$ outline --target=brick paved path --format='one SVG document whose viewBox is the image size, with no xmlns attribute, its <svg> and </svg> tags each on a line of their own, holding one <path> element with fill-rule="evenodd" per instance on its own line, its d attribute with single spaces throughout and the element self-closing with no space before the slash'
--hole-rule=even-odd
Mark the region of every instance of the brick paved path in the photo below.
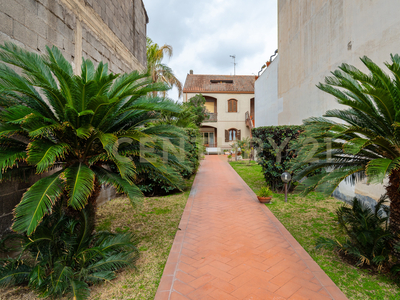
<svg viewBox="0 0 400 300">
<path fill-rule="evenodd" d="M 259 300 L 308 299 L 318 300 L 333 299 L 347 299 L 344 295 L 266 207 L 258 202 L 256 196 L 231 167 L 217 155 L 210 155 L 203 161 L 197 175 L 179 226 L 180 230 L 176 235 L 155 299 L 159 300 L 200 299 L 228 300 L 247 299 Z"/>
</svg>

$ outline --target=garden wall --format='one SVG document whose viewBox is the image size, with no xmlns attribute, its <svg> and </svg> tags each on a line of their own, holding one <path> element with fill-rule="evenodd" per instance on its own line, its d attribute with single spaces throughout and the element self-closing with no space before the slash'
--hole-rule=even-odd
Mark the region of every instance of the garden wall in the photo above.
<svg viewBox="0 0 400 300">
<path fill-rule="evenodd" d="M 44 53 L 46 45 L 54 45 L 61 49 L 64 55 L 72 64 L 76 73 L 80 70 L 82 57 L 89 58 L 96 63 L 100 61 L 108 62 L 110 71 L 116 73 L 129 72 L 135 70 L 143 70 L 146 65 L 146 26 L 148 19 L 142 0 L 0 0 L 0 45 L 7 41 L 11 41 L 28 50 L 38 53 Z M 12 219 L 12 210 L 19 202 L 22 195 L 39 177 L 29 178 L 27 183 L 8 182 L 0 183 L 0 235 L 11 226 Z M 115 191 L 111 189 L 103 189 L 100 195 L 99 203 L 103 203 L 115 195 Z"/>
<path fill-rule="evenodd" d="M 118 73 L 144 69 L 146 62 L 146 26 L 148 19 L 142 0 L 0 0 L 0 43 L 11 41 L 31 51 L 43 54 L 46 45 L 54 45 L 61 49 L 66 58 L 74 65 L 75 70 L 79 70 L 82 56 L 93 60 L 97 62 L 101 61 L 108 62 L 111 72 Z"/>
</svg>

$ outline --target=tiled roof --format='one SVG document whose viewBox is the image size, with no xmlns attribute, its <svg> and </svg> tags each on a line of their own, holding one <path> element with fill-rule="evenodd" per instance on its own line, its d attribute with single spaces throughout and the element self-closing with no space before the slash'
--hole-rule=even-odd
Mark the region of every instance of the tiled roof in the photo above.
<svg viewBox="0 0 400 300">
<path fill-rule="evenodd" d="M 204 92 L 213 93 L 254 93 L 255 75 L 237 75 L 233 76 L 225 75 L 208 75 L 188 74 L 185 83 L 183 91 L 185 93 L 206 93 Z"/>
</svg>

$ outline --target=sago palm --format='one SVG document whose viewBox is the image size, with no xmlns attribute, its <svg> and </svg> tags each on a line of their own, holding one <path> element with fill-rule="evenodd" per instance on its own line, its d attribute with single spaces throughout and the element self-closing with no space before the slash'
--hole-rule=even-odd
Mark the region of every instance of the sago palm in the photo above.
<svg viewBox="0 0 400 300">
<path fill-rule="evenodd" d="M 365 178 L 371 183 L 382 183 L 384 178 L 388 176 L 389 182 L 386 188 L 390 201 L 390 227 L 392 231 L 400 233 L 400 193 L 399 189 L 400 177 L 400 55 L 391 55 L 391 62 L 385 64 L 390 71 L 389 75 L 367 57 L 361 59 L 368 70 L 368 74 L 363 72 L 351 65 L 343 64 L 326 79 L 324 84 L 319 84 L 318 88 L 334 96 L 344 108 L 327 111 L 322 118 L 311 118 L 305 121 L 306 128 L 296 147 L 300 149 L 293 169 L 297 171 L 295 179 L 307 178 L 301 185 L 306 193 L 315 189 L 330 194 L 334 191 L 341 181 L 345 180 L 354 183 Z M 315 170 L 323 170 L 319 175 L 310 176 Z"/>
<path fill-rule="evenodd" d="M 147 36 L 147 65 L 148 71 L 154 82 L 163 82 L 167 84 L 170 88 L 175 87 L 177 88 L 180 97 L 182 94 L 182 83 L 177 79 L 172 70 L 172 69 L 162 62 L 164 55 L 171 57 L 173 53 L 173 49 L 172 46 L 166 44 L 160 47 L 157 43 L 155 43 Z M 163 93 L 165 96 L 165 91 Z"/>
<path fill-rule="evenodd" d="M 137 242 L 131 233 L 119 233 L 99 232 L 91 235 L 89 216 L 85 209 L 78 213 L 79 217 L 75 219 L 67 216 L 64 212 L 61 205 L 56 205 L 53 214 L 42 222 L 37 229 L 29 238 L 24 235 L 8 236 L 4 243 L 20 241 L 19 247 L 12 249 L 20 254 L 15 258 L 0 258 L 0 287 L 25 284 L 37 292 L 39 296 L 60 299 L 66 295 L 68 299 L 81 300 L 88 299 L 90 292 L 89 285 L 112 280 L 116 277 L 116 271 L 122 268 L 132 266 L 138 257 Z"/>
<path fill-rule="evenodd" d="M 171 137 L 177 138 L 183 134 L 176 126 L 155 123 L 163 112 L 178 112 L 179 108 L 173 103 L 157 97 L 147 97 L 151 92 L 166 90 L 162 84 L 153 84 L 147 76 L 136 71 L 129 74 L 119 75 L 108 73 L 107 64 L 99 63 L 96 69 L 91 61 L 83 60 L 80 76 L 74 75 L 72 67 L 57 48 L 47 48 L 47 54 L 41 56 L 26 51 L 10 43 L 0 47 L 0 98 L 0 180 L 27 178 L 33 173 L 42 174 L 42 178 L 29 188 L 16 208 L 13 229 L 18 232 L 32 234 L 45 215 L 51 212 L 53 207 L 57 201 L 64 201 L 71 211 L 80 210 L 90 204 L 88 210 L 94 207 L 102 184 L 114 186 L 118 191 L 126 194 L 133 203 L 142 194 L 134 183 L 137 178 L 137 174 L 146 170 L 173 182 L 180 178 L 168 171 L 167 162 L 163 161 L 163 142 Z M 13 65 L 22 72 L 16 72 L 7 65 Z"/>
</svg>

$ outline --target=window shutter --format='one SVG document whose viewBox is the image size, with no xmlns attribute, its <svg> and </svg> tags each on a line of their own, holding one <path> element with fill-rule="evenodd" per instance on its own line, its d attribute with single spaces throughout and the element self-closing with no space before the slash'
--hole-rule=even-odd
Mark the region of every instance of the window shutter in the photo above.
<svg viewBox="0 0 400 300">
<path fill-rule="evenodd" d="M 227 130 L 225 130 L 225 142 L 229 142 L 229 131 Z"/>
<path fill-rule="evenodd" d="M 237 140 L 241 140 L 241 130 L 237 130 Z"/>
<path fill-rule="evenodd" d="M 231 107 L 232 101 L 230 100 L 228 100 L 228 112 L 231 112 Z"/>
<path fill-rule="evenodd" d="M 233 110 L 231 111 L 236 112 L 237 112 L 237 101 L 233 100 L 232 99 L 233 105 Z"/>
</svg>

